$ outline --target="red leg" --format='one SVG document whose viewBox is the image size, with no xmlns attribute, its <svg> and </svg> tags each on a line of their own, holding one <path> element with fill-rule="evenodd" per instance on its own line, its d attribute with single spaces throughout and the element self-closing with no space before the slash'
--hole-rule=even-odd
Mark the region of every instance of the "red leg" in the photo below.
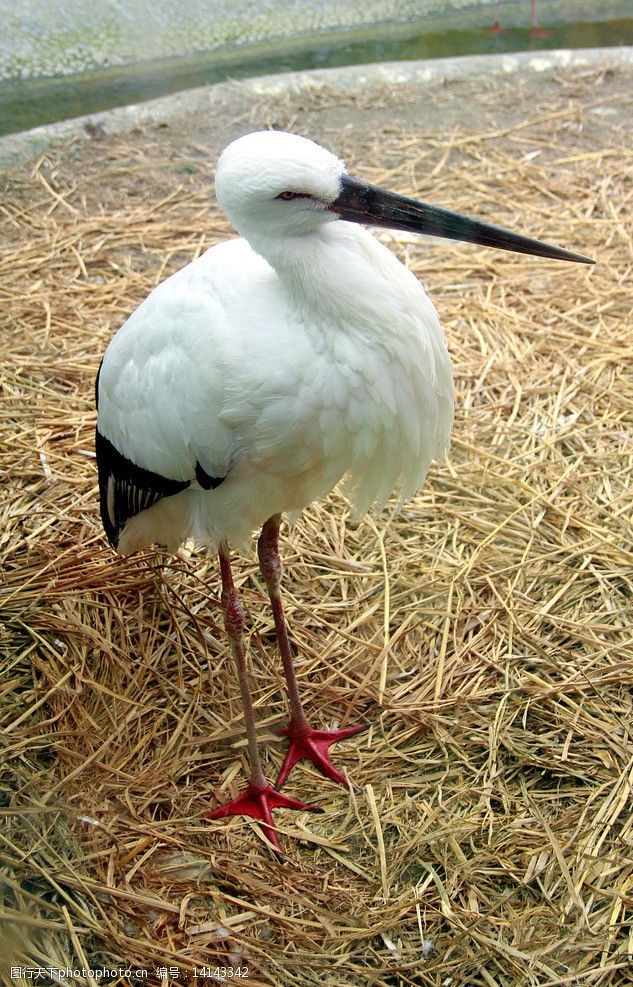
<svg viewBox="0 0 633 987">
<path fill-rule="evenodd" d="M 347 777 L 331 762 L 328 748 L 334 743 L 352 736 L 366 728 L 365 724 L 349 728 L 329 731 L 313 729 L 308 722 L 300 696 L 281 598 L 280 587 L 282 565 L 278 547 L 280 516 L 276 515 L 265 523 L 258 541 L 258 552 L 260 567 L 268 588 L 285 677 L 287 682 L 291 709 L 290 724 L 280 732 L 289 737 L 290 745 L 275 785 L 278 790 L 286 781 L 292 769 L 300 760 L 309 759 L 325 776 L 348 788 Z"/>
<path fill-rule="evenodd" d="M 251 773 L 251 782 L 245 791 L 236 798 L 206 814 L 204 818 L 212 820 L 234 815 L 247 815 L 263 823 L 265 835 L 281 857 L 280 845 L 271 810 L 280 807 L 301 810 L 320 811 L 317 807 L 278 793 L 268 782 L 262 769 L 256 733 L 255 721 L 243 636 L 245 617 L 243 606 L 234 586 L 228 554 L 221 549 L 219 557 L 222 580 L 222 602 L 224 611 L 225 625 L 237 666 L 245 717 Z"/>
<path fill-rule="evenodd" d="M 551 35 L 551 32 L 545 29 L 539 28 L 537 24 L 536 0 L 530 0 L 531 4 L 531 37 L 546 37 Z"/>
<path fill-rule="evenodd" d="M 494 24 L 488 29 L 489 33 L 494 34 L 507 33 L 507 29 L 502 27 L 500 21 L 500 0 L 497 0 L 496 7 L 496 11 Z"/>
</svg>

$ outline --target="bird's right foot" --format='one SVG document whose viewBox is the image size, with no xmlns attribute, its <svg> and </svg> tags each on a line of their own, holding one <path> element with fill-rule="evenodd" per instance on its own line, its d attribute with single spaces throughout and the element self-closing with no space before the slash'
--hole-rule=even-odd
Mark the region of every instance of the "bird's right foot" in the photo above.
<svg viewBox="0 0 633 987">
<path fill-rule="evenodd" d="M 345 788 L 349 788 L 349 782 L 344 773 L 333 764 L 329 754 L 329 749 L 332 744 L 353 736 L 367 729 L 367 724 L 352 727 L 332 730 L 316 730 L 306 723 L 298 725 L 291 720 L 287 727 L 279 731 L 280 735 L 286 735 L 291 742 L 274 787 L 279 790 L 285 782 L 294 766 L 300 761 L 305 759 L 311 761 L 322 774 Z"/>
<path fill-rule="evenodd" d="M 282 852 L 276 827 L 272 815 L 272 810 L 278 808 L 286 808 L 305 811 L 322 812 L 323 810 L 319 807 L 285 795 L 277 790 L 267 783 L 263 785 L 252 782 L 244 792 L 229 802 L 205 814 L 203 818 L 213 820 L 230 816 L 245 815 L 255 819 L 263 824 L 263 833 L 275 849 L 277 857 L 283 862 L 284 858 Z"/>
</svg>

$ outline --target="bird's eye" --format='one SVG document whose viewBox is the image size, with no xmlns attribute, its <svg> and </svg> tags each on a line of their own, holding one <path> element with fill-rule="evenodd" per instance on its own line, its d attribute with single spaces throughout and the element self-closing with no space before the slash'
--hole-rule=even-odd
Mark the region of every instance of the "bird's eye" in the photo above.
<svg viewBox="0 0 633 987">
<path fill-rule="evenodd" d="M 299 197 L 298 193 L 288 190 L 287 190 L 280 193 L 277 197 L 278 199 L 286 201 Z"/>
</svg>

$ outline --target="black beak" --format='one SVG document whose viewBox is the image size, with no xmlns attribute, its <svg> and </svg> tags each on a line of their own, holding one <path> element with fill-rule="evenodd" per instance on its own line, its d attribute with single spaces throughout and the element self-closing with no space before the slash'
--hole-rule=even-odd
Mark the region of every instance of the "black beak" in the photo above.
<svg viewBox="0 0 633 987">
<path fill-rule="evenodd" d="M 501 249 L 543 257 L 589 264 L 596 263 L 590 258 L 546 243 L 536 239 L 516 234 L 506 229 L 466 217 L 460 214 L 393 193 L 344 174 L 341 178 L 341 192 L 330 208 L 343 220 L 469 242 Z"/>
</svg>

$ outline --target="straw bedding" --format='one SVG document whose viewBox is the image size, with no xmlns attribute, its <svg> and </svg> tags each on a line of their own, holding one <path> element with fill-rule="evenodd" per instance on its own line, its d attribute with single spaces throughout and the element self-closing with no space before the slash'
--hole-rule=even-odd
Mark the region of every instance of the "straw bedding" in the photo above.
<svg viewBox="0 0 633 987">
<path fill-rule="evenodd" d="M 631 788 L 632 589 L 630 308 L 632 160 L 624 131 L 595 115 L 605 75 L 563 74 L 542 104 L 524 101 L 521 118 L 504 127 L 487 118 L 442 132 L 402 124 L 368 136 L 322 136 L 369 180 L 514 227 L 599 257 L 595 270 L 383 234 L 424 282 L 439 308 L 456 368 L 457 414 L 452 451 L 397 519 L 367 518 L 355 526 L 340 494 L 312 507 L 285 538 L 285 600 L 306 704 L 316 725 L 368 721 L 369 732 L 336 748 L 337 759 L 362 792 L 347 794 L 303 764 L 286 784 L 289 793 L 324 806 L 324 815 L 276 813 L 288 860 L 279 866 L 257 828 L 241 819 L 206 824 L 203 811 L 238 792 L 248 771 L 238 689 L 222 626 L 215 561 L 186 546 L 178 558 L 152 553 L 117 560 L 107 547 L 98 520 L 93 440 L 93 380 L 106 340 L 153 285 L 230 231 L 210 197 L 211 155 L 192 140 L 168 151 L 159 131 L 55 149 L 6 178 L 0 288 L 10 323 L 2 338 L 3 492 L 0 531 L 4 579 L 2 686 L 3 741 L 1 854 L 5 904 L 2 954 L 6 984 L 34 982 L 9 965 L 62 969 L 61 982 L 97 984 L 98 976 L 66 976 L 64 968 L 127 967 L 119 983 L 213 983 L 216 967 L 239 967 L 253 985 L 549 985 L 626 983 L 633 950 Z M 273 775 L 284 750 L 275 730 L 285 719 L 284 687 L 264 588 L 252 554 L 235 562 L 248 615 L 254 691 L 266 763 Z M 295 108 L 275 108 L 275 124 L 303 129 Z M 617 105 L 632 91 L 611 81 Z"/>
</svg>

